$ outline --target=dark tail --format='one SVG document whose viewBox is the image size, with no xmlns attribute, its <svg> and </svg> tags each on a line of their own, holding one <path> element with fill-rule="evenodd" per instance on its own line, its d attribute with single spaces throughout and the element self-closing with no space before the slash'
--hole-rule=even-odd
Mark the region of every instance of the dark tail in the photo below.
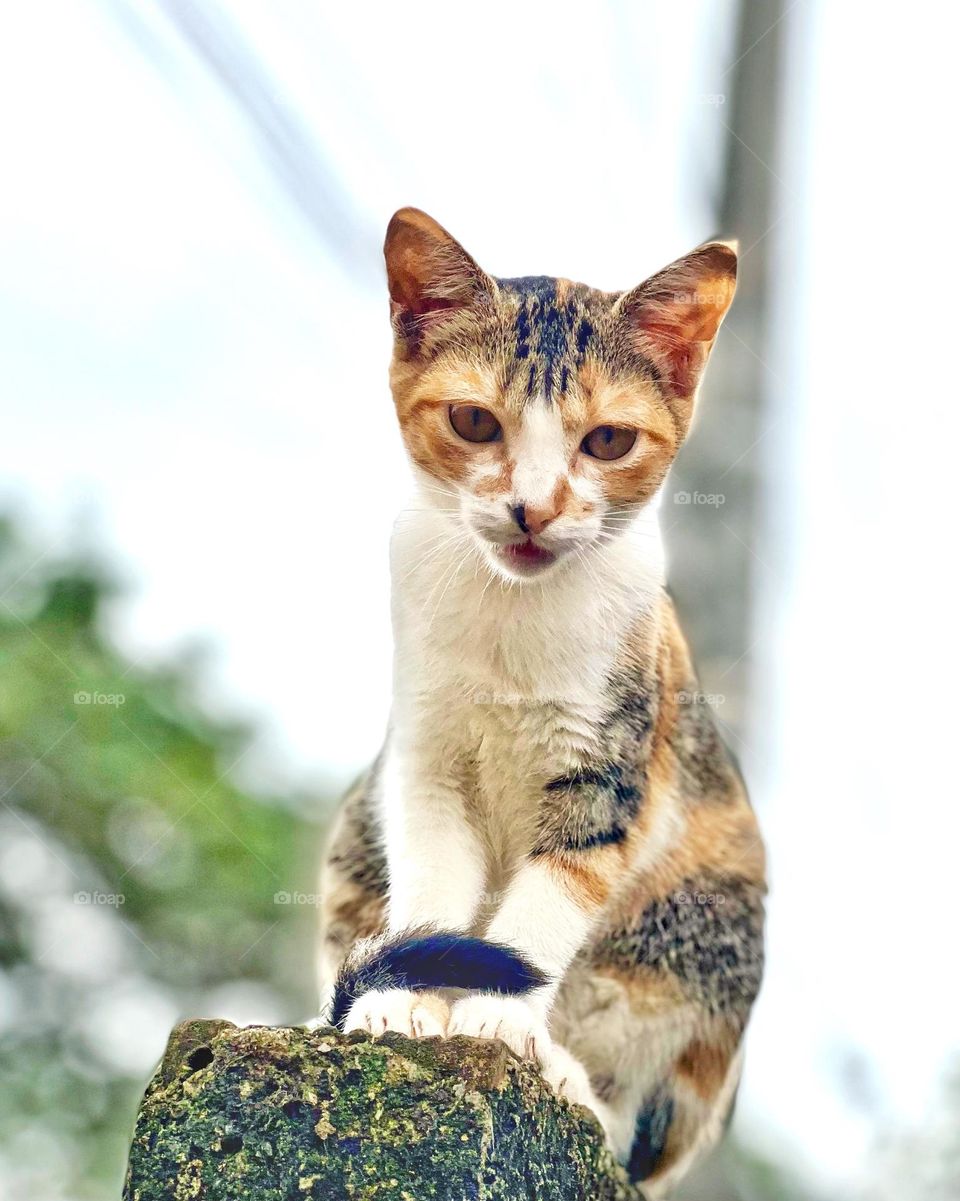
<svg viewBox="0 0 960 1201">
<path fill-rule="evenodd" d="M 505 946 L 464 935 L 429 930 L 405 932 L 377 947 L 367 959 L 357 965 L 347 961 L 337 978 L 332 1008 L 331 1024 L 342 1030 L 349 1010 L 355 1000 L 369 991 L 393 988 L 420 990 L 451 988 L 488 991 L 512 995 L 523 994 L 546 982 L 546 976 L 515 951 Z"/>
</svg>

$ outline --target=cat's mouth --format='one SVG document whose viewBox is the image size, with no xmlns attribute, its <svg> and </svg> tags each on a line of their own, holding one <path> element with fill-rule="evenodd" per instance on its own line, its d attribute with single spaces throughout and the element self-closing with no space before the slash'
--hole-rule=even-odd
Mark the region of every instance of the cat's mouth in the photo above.
<svg viewBox="0 0 960 1201">
<path fill-rule="evenodd" d="M 517 575 L 532 575 L 556 562 L 557 555 L 536 544 L 529 538 L 522 542 L 505 545 L 498 548 L 498 553 L 501 558 Z"/>
</svg>

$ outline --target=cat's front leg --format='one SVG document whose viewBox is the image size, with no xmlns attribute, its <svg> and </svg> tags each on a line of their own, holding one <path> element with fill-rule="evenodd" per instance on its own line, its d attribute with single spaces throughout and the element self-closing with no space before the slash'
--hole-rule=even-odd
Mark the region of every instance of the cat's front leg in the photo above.
<svg viewBox="0 0 960 1201">
<path fill-rule="evenodd" d="M 490 992 L 463 997 L 452 1006 L 447 1033 L 501 1039 L 518 1055 L 537 1063 L 544 1078 L 557 1094 L 593 1110 L 612 1143 L 613 1118 L 608 1108 L 595 1093 L 586 1069 L 567 1049 L 552 1040 L 548 1027 L 549 1011 L 564 975 L 591 932 L 607 890 L 600 882 L 613 874 L 614 859 L 603 850 L 589 853 L 593 863 L 584 863 L 582 853 L 534 855 L 525 861 L 509 887 L 503 903 L 487 927 L 486 938 L 517 950 L 546 976 L 546 983 L 522 997 L 507 997 Z M 598 877 L 596 860 L 606 861 Z"/>
<path fill-rule="evenodd" d="M 486 861 L 483 848 L 466 815 L 463 788 L 454 765 L 439 763 L 429 747 L 414 740 L 404 742 L 395 738 L 387 748 L 379 783 L 380 822 L 386 853 L 389 882 L 387 905 L 388 927 L 384 937 L 386 941 L 408 931 L 431 930 L 458 932 L 469 930 L 479 908 L 486 878 Z M 391 1029 L 414 1037 L 446 1032 L 448 1007 L 437 995 L 387 986 L 368 991 L 353 1004 L 347 1016 L 345 1030 L 363 1029 L 377 1035 Z"/>
<path fill-rule="evenodd" d="M 588 767 L 573 763 L 568 774 L 549 781 L 544 787 L 533 846 L 516 872 L 486 930 L 486 938 L 516 950 L 546 977 L 546 983 L 524 995 L 529 1036 L 518 1035 L 511 1045 L 519 1054 L 523 1046 L 539 1042 L 560 984 L 575 956 L 587 941 L 617 881 L 622 879 L 631 858 L 628 849 L 630 818 L 640 808 L 640 765 L 627 772 L 619 763 L 599 759 Z M 451 1014 L 450 1030 L 472 1035 L 495 1022 L 495 1010 L 505 1003 L 497 994 L 458 1001 Z M 516 1025 L 516 1015 L 511 1011 L 509 1024 Z"/>
<path fill-rule="evenodd" d="M 586 894 L 578 885 L 573 866 L 546 856 L 531 856 L 525 861 L 508 888 L 502 904 L 488 926 L 485 938 L 517 950 L 547 977 L 547 982 L 520 999 L 492 993 L 483 993 L 463 998 L 453 1005 L 447 1033 L 500 1038 L 518 1055 L 543 1061 L 551 1043 L 546 1026 L 550 1007 L 563 976 L 587 937 L 600 904 L 595 893 Z"/>
</svg>

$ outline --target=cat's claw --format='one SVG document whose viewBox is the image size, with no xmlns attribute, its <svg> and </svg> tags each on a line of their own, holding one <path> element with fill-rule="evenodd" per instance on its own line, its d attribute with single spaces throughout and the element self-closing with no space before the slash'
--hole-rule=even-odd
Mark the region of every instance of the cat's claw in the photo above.
<svg viewBox="0 0 960 1201">
<path fill-rule="evenodd" d="M 410 1037 L 442 1036 L 446 1033 L 449 1008 L 445 1001 L 433 994 L 400 989 L 367 992 L 352 1005 L 346 1020 L 344 1031 L 363 1030 L 377 1036 L 391 1030 Z"/>
<path fill-rule="evenodd" d="M 541 1074 L 557 1095 L 566 1099 L 572 1103 L 586 1106 L 595 1112 L 599 1112 L 599 1103 L 585 1068 L 566 1048 L 556 1043 L 552 1043 L 548 1050 L 540 1058 Z"/>
<path fill-rule="evenodd" d="M 593 1113 L 603 1129 L 607 1142 L 618 1157 L 627 1158 L 634 1135 L 632 1120 L 625 1129 L 622 1120 L 618 1120 L 609 1106 L 597 1096 L 585 1067 L 573 1054 L 560 1044 L 552 1043 L 547 1053 L 540 1058 L 541 1073 L 556 1095 L 571 1103 L 585 1107 Z"/>
<path fill-rule="evenodd" d="M 518 1057 L 537 1061 L 550 1049 L 551 1041 L 545 1024 L 525 1001 L 517 998 L 486 994 L 464 997 L 453 1005 L 447 1030 L 448 1036 L 461 1035 L 490 1039 L 501 1039 Z"/>
</svg>

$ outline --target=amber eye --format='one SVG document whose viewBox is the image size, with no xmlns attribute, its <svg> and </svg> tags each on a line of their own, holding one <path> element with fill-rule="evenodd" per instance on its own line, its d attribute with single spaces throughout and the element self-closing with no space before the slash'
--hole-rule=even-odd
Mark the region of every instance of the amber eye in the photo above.
<svg viewBox="0 0 960 1201">
<path fill-rule="evenodd" d="M 584 453 L 601 460 L 616 460 L 627 454 L 635 444 L 638 435 L 636 430 L 608 425 L 601 425 L 587 435 L 581 444 L 581 449 Z"/>
<path fill-rule="evenodd" d="M 450 423 L 457 434 L 465 440 L 476 443 L 492 442 L 498 439 L 502 432 L 500 424 L 494 415 L 482 407 L 463 404 L 449 406 Z"/>
</svg>

